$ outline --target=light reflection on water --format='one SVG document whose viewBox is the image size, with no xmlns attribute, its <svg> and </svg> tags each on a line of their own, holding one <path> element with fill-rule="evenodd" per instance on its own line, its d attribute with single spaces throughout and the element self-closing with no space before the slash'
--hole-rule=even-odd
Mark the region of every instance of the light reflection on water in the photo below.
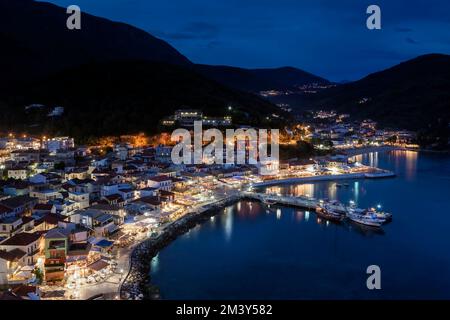
<svg viewBox="0 0 450 320">
<path fill-rule="evenodd" d="M 226 239 L 228 242 L 230 240 L 232 235 L 233 229 L 233 222 L 234 216 L 233 211 L 233 207 L 229 207 L 225 208 L 225 213 L 223 216 L 224 220 L 225 218 L 224 228 Z"/>
<path fill-rule="evenodd" d="M 450 299 L 450 256 L 448 256 L 450 216 L 441 213 L 450 211 L 448 199 L 442 196 L 449 193 L 450 163 L 446 159 L 410 152 L 395 152 L 376 156 L 361 156 L 361 163 L 377 162 L 383 168 L 397 172 L 397 178 L 340 181 L 339 184 L 349 183 L 348 187 L 336 187 L 336 182 L 320 182 L 313 184 L 275 186 L 265 189 L 269 193 L 308 195 L 318 198 L 335 198 L 346 203 L 350 200 L 356 200 L 361 208 L 366 208 L 382 202 L 384 208 L 394 214 L 394 221 L 380 229 L 365 227 L 345 221 L 338 224 L 321 219 L 312 211 L 274 205 L 269 207 L 259 202 L 242 201 L 224 211 L 229 212 L 216 217 L 215 228 L 209 228 L 210 223 L 203 224 L 197 238 L 181 237 L 160 253 L 158 270 L 152 270 L 153 281 L 161 288 L 163 298 L 180 299 L 268 299 L 349 299 L 415 299 L 419 298 Z M 366 287 L 366 269 L 371 263 L 382 266 L 384 289 L 377 292 L 369 292 Z M 214 257 L 206 262 L 205 257 Z"/>
<path fill-rule="evenodd" d="M 281 210 L 282 209 L 278 208 L 276 210 L 276 216 L 278 220 L 281 218 Z"/>
<path fill-rule="evenodd" d="M 152 258 L 151 263 L 151 270 L 154 272 L 158 272 L 159 270 L 159 252 L 157 255 Z"/>
<path fill-rule="evenodd" d="M 398 174 L 403 174 L 408 181 L 412 181 L 416 178 L 417 170 L 417 165 L 419 158 L 420 153 L 416 151 L 402 150 L 396 150 L 388 152 L 387 156 L 392 159 L 394 164 L 393 168 L 383 168 L 394 170 Z M 380 153 L 376 152 L 366 154 L 354 156 L 351 160 L 371 166 L 379 167 L 379 154 Z"/>
<path fill-rule="evenodd" d="M 309 211 L 305 211 L 305 221 L 309 221 L 310 216 L 310 212 Z"/>
</svg>

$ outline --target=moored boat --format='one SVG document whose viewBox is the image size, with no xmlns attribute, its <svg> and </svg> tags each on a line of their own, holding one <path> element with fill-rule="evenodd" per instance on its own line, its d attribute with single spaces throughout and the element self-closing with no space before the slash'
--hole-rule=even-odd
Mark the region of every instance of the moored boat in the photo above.
<svg viewBox="0 0 450 320">
<path fill-rule="evenodd" d="M 335 212 L 339 213 L 337 214 L 345 215 L 347 211 L 346 207 L 343 204 L 336 200 L 332 200 L 326 203 L 327 207 L 334 211 Z"/>
<path fill-rule="evenodd" d="M 346 215 L 350 220 L 360 224 L 376 227 L 381 227 L 382 225 L 386 220 L 378 217 L 374 213 L 364 209 L 354 208 L 349 207 Z"/>
<path fill-rule="evenodd" d="M 266 199 L 262 202 L 265 204 L 269 206 L 274 205 L 278 202 L 277 201 L 268 199 Z"/>
<path fill-rule="evenodd" d="M 331 208 L 328 204 L 322 202 L 317 205 L 316 209 L 316 213 L 318 216 L 328 220 L 340 222 L 341 221 L 345 218 L 345 215 L 339 213 Z"/>
<path fill-rule="evenodd" d="M 351 200 L 350 205 L 347 209 L 347 211 L 352 209 L 355 210 L 355 209 L 364 211 L 366 215 L 372 216 L 381 220 L 383 220 L 383 223 L 388 222 L 392 220 L 392 215 L 393 214 L 382 211 L 380 211 L 382 205 L 378 205 L 376 209 L 373 207 L 365 210 L 361 209 L 358 209 L 353 201 L 352 202 Z"/>
<path fill-rule="evenodd" d="M 378 218 L 383 219 L 387 222 L 392 220 L 392 214 L 387 212 L 379 211 L 378 210 L 374 208 L 371 208 L 367 211 L 374 215 Z M 379 206 L 378 208 L 380 208 Z"/>
</svg>

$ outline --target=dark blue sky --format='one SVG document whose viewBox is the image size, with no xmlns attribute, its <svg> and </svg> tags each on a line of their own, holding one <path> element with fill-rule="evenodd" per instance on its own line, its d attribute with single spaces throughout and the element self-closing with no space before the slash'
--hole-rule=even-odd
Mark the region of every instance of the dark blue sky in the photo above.
<svg viewBox="0 0 450 320">
<path fill-rule="evenodd" d="M 230 65 L 244 67 L 261 67 L 294 66 L 335 81 L 358 79 L 370 73 L 393 65 L 421 54 L 436 52 L 450 54 L 450 0 L 444 0 L 280 0 L 58 0 L 46 0 L 64 6 L 76 3 L 85 12 L 134 25 L 168 42 L 195 63 Z M 371 4 L 380 5 L 382 12 L 382 30 L 369 31 L 366 27 L 366 7 Z"/>
</svg>

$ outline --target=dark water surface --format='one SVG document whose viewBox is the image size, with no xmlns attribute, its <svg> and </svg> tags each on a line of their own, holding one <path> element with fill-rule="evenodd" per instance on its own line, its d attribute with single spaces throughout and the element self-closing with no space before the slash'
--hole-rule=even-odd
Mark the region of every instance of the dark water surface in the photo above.
<svg viewBox="0 0 450 320">
<path fill-rule="evenodd" d="M 375 153 L 357 157 L 357 161 L 393 170 L 398 174 L 396 178 L 376 180 L 360 180 L 338 181 L 349 183 L 348 187 L 337 188 L 335 182 L 321 182 L 310 184 L 270 187 L 265 191 L 296 195 L 309 195 L 318 198 L 338 199 L 343 202 L 356 201 L 361 208 L 381 204 L 385 210 L 393 213 L 395 219 L 379 231 L 350 223 L 334 224 L 319 220 L 313 212 L 284 207 L 276 207 L 269 211 L 261 203 L 244 201 L 224 209 L 223 213 L 179 238 L 158 254 L 152 261 L 152 281 L 161 288 L 162 297 L 168 299 L 369 299 L 373 298 L 394 299 L 450 299 L 450 160 L 449 156 L 400 151 L 385 153 Z M 366 267 L 373 264 L 381 266 L 381 290 L 368 290 L 366 286 Z"/>
</svg>

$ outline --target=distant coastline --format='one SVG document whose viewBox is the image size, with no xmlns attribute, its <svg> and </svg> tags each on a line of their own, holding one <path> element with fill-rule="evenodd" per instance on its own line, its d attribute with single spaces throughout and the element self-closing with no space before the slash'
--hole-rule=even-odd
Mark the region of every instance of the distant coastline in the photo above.
<svg viewBox="0 0 450 320">
<path fill-rule="evenodd" d="M 392 177 L 396 175 L 392 172 L 387 171 L 383 172 L 377 173 L 370 175 L 366 173 L 341 174 L 337 175 L 315 176 L 309 177 L 289 178 L 285 179 L 278 179 L 270 180 L 253 184 L 254 187 L 259 187 L 276 185 L 285 184 L 292 184 L 310 182 L 330 181 L 339 180 L 357 179 L 374 178 L 381 178 Z"/>
<path fill-rule="evenodd" d="M 357 148 L 346 150 L 344 152 L 349 158 L 360 155 L 369 153 L 380 152 L 397 151 L 395 150 L 402 151 L 408 151 L 428 153 L 445 154 L 449 154 L 450 150 L 440 150 L 426 149 L 422 148 L 418 149 L 403 147 L 396 146 L 392 146 L 386 145 L 388 146 L 383 146 L 367 147 Z"/>
<path fill-rule="evenodd" d="M 352 157 L 364 154 L 378 152 L 385 152 L 399 150 L 407 150 L 406 148 L 394 146 L 375 146 L 371 147 L 366 147 L 350 149 L 344 151 L 344 152 L 349 158 Z M 420 151 L 418 150 L 413 150 L 416 151 Z"/>
</svg>

